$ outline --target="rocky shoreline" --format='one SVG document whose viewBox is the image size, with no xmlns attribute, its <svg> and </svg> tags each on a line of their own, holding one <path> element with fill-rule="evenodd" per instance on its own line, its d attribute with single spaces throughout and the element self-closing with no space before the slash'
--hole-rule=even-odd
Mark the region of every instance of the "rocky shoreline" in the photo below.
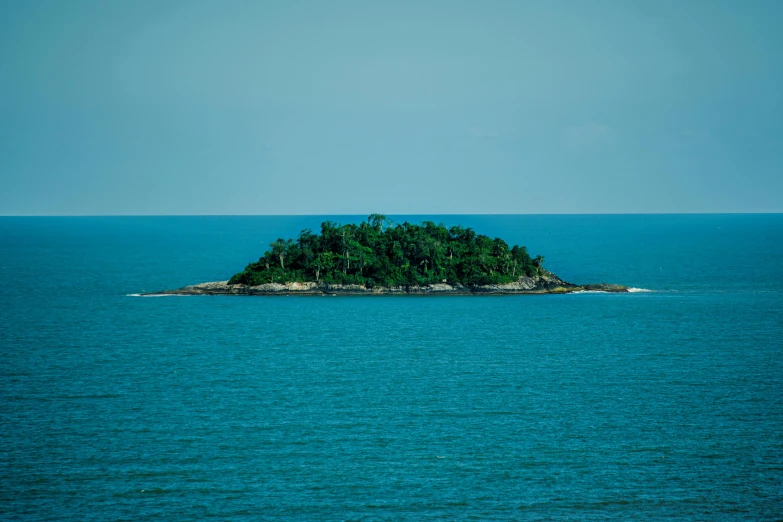
<svg viewBox="0 0 783 522">
<path fill-rule="evenodd" d="M 307 282 L 271 283 L 254 286 L 238 284 L 228 284 L 228 281 L 209 282 L 188 286 L 178 289 L 149 293 L 144 295 L 493 295 L 526 294 L 560 294 L 589 291 L 620 293 L 629 292 L 628 287 L 607 283 L 579 285 L 566 282 L 548 271 L 539 276 L 532 277 L 522 276 L 516 282 L 499 285 L 452 285 L 444 283 L 420 286 L 368 287 L 360 285 L 329 284 L 321 282 Z"/>
</svg>

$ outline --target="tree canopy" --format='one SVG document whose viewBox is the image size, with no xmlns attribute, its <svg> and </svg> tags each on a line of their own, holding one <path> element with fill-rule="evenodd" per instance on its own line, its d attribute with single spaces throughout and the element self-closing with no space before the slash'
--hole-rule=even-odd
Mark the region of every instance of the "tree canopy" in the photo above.
<svg viewBox="0 0 783 522">
<path fill-rule="evenodd" d="M 334 284 L 357 284 L 373 287 L 409 286 L 442 283 L 470 285 L 479 284 L 501 284 L 517 281 L 522 275 L 533 276 L 540 272 L 544 257 L 531 258 L 524 246 L 509 247 L 505 241 L 476 233 L 473 229 L 460 226 L 448 227 L 428 221 L 417 224 L 404 223 L 395 225 L 385 215 L 373 214 L 359 224 L 342 225 L 329 221 L 322 223 L 320 234 L 314 233 L 309 229 L 303 230 L 295 241 L 279 239 L 270 244 L 270 248 L 257 262 L 251 263 L 241 272 L 234 275 L 228 283 L 254 285 L 275 282 L 279 283 L 313 281 Z"/>
</svg>

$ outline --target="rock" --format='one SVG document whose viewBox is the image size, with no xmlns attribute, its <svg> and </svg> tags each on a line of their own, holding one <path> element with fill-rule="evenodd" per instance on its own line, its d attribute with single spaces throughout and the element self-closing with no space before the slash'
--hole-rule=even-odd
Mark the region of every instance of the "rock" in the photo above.
<svg viewBox="0 0 783 522">
<path fill-rule="evenodd" d="M 623 293 L 629 291 L 627 287 L 621 285 L 604 283 L 598 284 L 592 284 L 584 285 L 582 289 L 589 291 L 599 291 L 615 293 Z"/>
<path fill-rule="evenodd" d="M 428 286 L 430 292 L 435 293 L 452 292 L 455 290 L 453 286 L 443 283 L 439 284 L 433 284 Z"/>
</svg>

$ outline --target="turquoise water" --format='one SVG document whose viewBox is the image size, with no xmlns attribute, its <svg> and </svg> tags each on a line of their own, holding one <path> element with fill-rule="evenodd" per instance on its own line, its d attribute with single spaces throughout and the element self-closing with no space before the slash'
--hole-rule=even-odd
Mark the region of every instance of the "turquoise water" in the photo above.
<svg viewBox="0 0 783 522">
<path fill-rule="evenodd" d="M 554 272 L 573 283 L 613 282 L 653 291 L 628 294 L 456 297 L 133 297 L 128 295 L 226 278 L 260 255 L 268 241 L 317 226 L 325 217 L 200 217 L 0 218 L 0 518 L 12 520 L 187 520 L 209 516 L 217 520 L 539 519 L 608 519 L 775 520 L 783 515 L 783 215 L 682 215 L 678 216 L 434 216 L 435 221 L 473 226 L 477 231 L 527 245 Z"/>
</svg>

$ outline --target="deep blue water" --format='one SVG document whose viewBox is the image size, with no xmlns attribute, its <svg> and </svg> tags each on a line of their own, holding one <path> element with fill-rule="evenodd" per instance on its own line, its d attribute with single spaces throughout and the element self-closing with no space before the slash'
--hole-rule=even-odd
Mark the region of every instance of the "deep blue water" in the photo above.
<svg viewBox="0 0 783 522">
<path fill-rule="evenodd" d="M 641 215 L 633 216 L 441 216 L 432 218 L 524 244 L 558 275 L 574 283 L 609 282 L 654 290 L 650 293 L 463 297 L 128 297 L 132 294 L 227 278 L 260 255 L 270 240 L 319 225 L 323 217 L 192 217 L 0 218 L 0 518 L 42 520 L 186 520 L 209 517 L 220 520 L 583 519 L 773 520 L 783 518 L 783 215 Z"/>
</svg>

